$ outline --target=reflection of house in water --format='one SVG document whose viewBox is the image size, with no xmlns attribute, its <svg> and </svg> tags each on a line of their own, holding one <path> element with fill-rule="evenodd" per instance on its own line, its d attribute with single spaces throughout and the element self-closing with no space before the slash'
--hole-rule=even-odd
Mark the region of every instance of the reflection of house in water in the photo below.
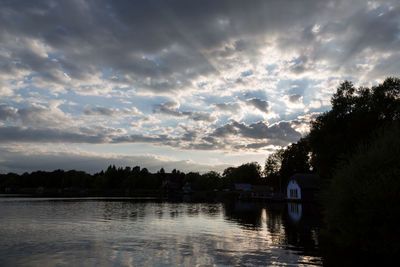
<svg viewBox="0 0 400 267">
<path fill-rule="evenodd" d="M 259 231 L 259 236 L 263 236 L 269 240 L 273 244 L 281 247 L 294 246 L 298 247 L 303 252 L 307 251 L 309 255 L 316 253 L 316 249 L 318 245 L 319 219 L 319 213 L 314 203 L 293 203 L 271 202 L 237 201 L 233 202 L 224 202 L 224 218 L 235 223 L 246 230 L 254 231 Z"/>
<path fill-rule="evenodd" d="M 312 202 L 289 202 L 286 203 L 287 207 L 287 216 L 284 221 L 285 227 L 285 233 L 287 238 L 287 242 L 292 245 L 296 246 L 300 246 L 306 251 L 311 251 L 319 245 L 318 236 L 320 224 L 320 215 L 317 206 Z"/>
<path fill-rule="evenodd" d="M 288 205 L 288 212 L 289 218 L 294 222 L 299 222 L 302 216 L 302 205 L 301 203 L 289 202 Z"/>
<path fill-rule="evenodd" d="M 294 174 L 289 180 L 287 187 L 287 196 L 286 196 L 288 200 L 303 201 L 313 201 L 315 198 L 315 193 L 318 187 L 318 176 L 311 174 Z"/>
</svg>

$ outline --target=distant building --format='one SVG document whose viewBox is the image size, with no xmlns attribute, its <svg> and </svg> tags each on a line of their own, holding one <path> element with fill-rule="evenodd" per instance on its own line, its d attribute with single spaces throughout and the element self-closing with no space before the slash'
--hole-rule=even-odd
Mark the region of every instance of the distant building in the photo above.
<svg viewBox="0 0 400 267">
<path fill-rule="evenodd" d="M 287 187 L 287 196 L 286 196 L 288 200 L 305 201 L 311 201 L 315 200 L 315 192 L 318 187 L 318 176 L 311 174 L 294 174 L 289 180 Z"/>
<path fill-rule="evenodd" d="M 184 186 L 182 188 L 184 194 L 189 194 L 193 192 L 189 183 L 187 181 Z"/>
<path fill-rule="evenodd" d="M 263 185 L 252 185 L 253 189 L 251 195 L 252 198 L 255 199 L 272 199 L 273 195 L 273 188 Z"/>
<path fill-rule="evenodd" d="M 234 188 L 235 192 L 239 194 L 239 196 L 238 194 L 239 199 L 249 199 L 251 196 L 252 189 L 253 189 L 251 184 L 234 184 Z"/>
<path fill-rule="evenodd" d="M 180 191 L 181 192 L 180 188 L 179 183 L 168 179 L 169 180 L 164 180 L 162 184 L 163 193 L 168 197 L 179 195 Z"/>
<path fill-rule="evenodd" d="M 236 191 L 247 192 L 251 192 L 252 190 L 252 185 L 250 184 L 234 184 L 234 187 Z"/>
</svg>

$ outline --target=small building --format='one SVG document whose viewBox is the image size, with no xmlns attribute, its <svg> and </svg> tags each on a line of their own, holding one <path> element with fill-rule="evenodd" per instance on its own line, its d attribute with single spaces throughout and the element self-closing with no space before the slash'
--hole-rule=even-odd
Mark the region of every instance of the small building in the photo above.
<svg viewBox="0 0 400 267">
<path fill-rule="evenodd" d="M 315 200 L 315 193 L 318 187 L 318 176 L 313 174 L 294 174 L 288 181 L 286 198 L 289 200 L 302 201 L 311 201 Z"/>
<path fill-rule="evenodd" d="M 252 185 L 253 189 L 251 195 L 252 199 L 272 199 L 273 195 L 273 188 L 263 185 Z"/>
<path fill-rule="evenodd" d="M 187 181 L 182 188 L 184 194 L 189 194 L 193 192 L 189 183 Z"/>
<path fill-rule="evenodd" d="M 171 197 L 179 195 L 181 193 L 179 183 L 169 179 L 168 180 L 164 180 L 162 184 L 163 193 L 168 197 Z"/>
<path fill-rule="evenodd" d="M 252 190 L 252 185 L 250 184 L 234 184 L 234 187 L 236 191 L 247 192 L 251 192 Z"/>
<path fill-rule="evenodd" d="M 249 199 L 251 196 L 252 189 L 252 185 L 250 184 L 234 184 L 234 189 L 237 194 L 239 199 Z"/>
</svg>

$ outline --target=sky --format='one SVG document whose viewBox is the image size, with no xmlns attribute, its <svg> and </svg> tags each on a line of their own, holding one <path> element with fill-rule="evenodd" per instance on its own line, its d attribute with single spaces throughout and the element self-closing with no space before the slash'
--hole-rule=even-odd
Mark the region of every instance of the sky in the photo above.
<svg viewBox="0 0 400 267">
<path fill-rule="evenodd" d="M 0 1 L 0 173 L 63 169 L 76 169 L 93 173 L 105 169 L 108 165 L 145 167 L 154 172 L 163 167 L 168 171 L 175 168 L 184 171 L 221 171 L 227 167 L 255 161 L 263 167 L 266 157 L 278 149 L 297 141 L 308 133 L 310 120 L 331 108 L 330 98 L 341 81 L 350 80 L 357 86 L 373 86 L 389 76 L 400 76 L 400 2 L 355 0 L 333 1 L 130 1 L 76 0 Z"/>
</svg>

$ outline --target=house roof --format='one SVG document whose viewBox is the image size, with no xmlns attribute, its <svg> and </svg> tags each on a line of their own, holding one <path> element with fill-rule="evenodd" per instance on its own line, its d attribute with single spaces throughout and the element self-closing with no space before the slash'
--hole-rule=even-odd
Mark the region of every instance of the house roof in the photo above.
<svg viewBox="0 0 400 267">
<path fill-rule="evenodd" d="M 291 180 L 295 180 L 297 183 L 302 189 L 307 188 L 314 189 L 312 188 L 317 188 L 319 181 L 319 179 L 317 175 L 313 174 L 309 174 L 297 173 L 298 174 L 294 174 L 290 179 Z"/>
</svg>

